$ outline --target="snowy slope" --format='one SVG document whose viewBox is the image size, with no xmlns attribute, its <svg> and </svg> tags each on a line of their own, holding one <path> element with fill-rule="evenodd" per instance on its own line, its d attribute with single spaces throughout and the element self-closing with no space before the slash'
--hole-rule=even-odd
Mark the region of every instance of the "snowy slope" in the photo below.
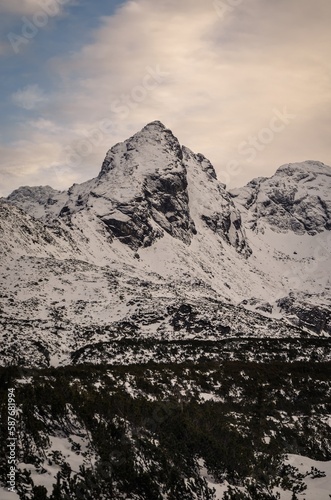
<svg viewBox="0 0 331 500">
<path fill-rule="evenodd" d="M 254 336 L 260 338 L 309 335 L 327 337 L 330 332 L 330 241 L 330 197 L 331 179 L 330 168 L 318 162 L 282 166 L 271 179 L 256 179 L 243 188 L 229 192 L 217 179 L 213 166 L 203 155 L 194 153 L 179 143 L 172 133 L 159 122 L 153 122 L 132 137 L 109 150 L 98 177 L 79 185 L 75 184 L 66 192 L 58 192 L 49 187 L 20 188 L 0 203 L 0 251 L 1 257 L 0 280 L 1 287 L 0 320 L 2 327 L 2 359 L 33 360 L 37 364 L 61 364 L 76 360 L 100 360 L 100 346 L 106 359 L 133 361 L 136 357 L 133 351 L 114 348 L 114 342 L 132 338 L 182 341 L 186 339 L 223 339 Z M 144 362 L 156 354 L 151 350 L 140 357 Z M 296 325 L 296 329 L 289 326 L 288 321 Z"/>
<path fill-rule="evenodd" d="M 243 188 L 232 190 L 230 193 L 241 212 L 245 225 L 248 238 L 252 247 L 256 268 L 263 272 L 267 272 L 272 282 L 277 283 L 278 291 L 276 295 L 271 292 L 269 301 L 273 303 L 275 312 L 279 306 L 279 311 L 297 321 L 298 316 L 306 326 L 310 327 L 315 320 L 314 330 L 319 332 L 325 329 L 330 333 L 330 312 L 331 307 L 330 294 L 331 244 L 331 197 L 330 193 L 331 181 L 331 168 L 319 162 L 308 161 L 301 163 L 288 164 L 280 167 L 272 177 L 254 179 Z"/>
<path fill-rule="evenodd" d="M 329 500 L 331 488 L 331 461 L 321 462 L 303 456 L 290 454 L 284 464 L 294 467 L 304 478 L 302 483 L 307 487 L 300 496 L 300 497 L 306 500 Z M 209 487 L 215 489 L 215 500 L 222 500 L 225 493 L 229 489 L 229 484 L 226 480 L 221 484 L 216 483 L 212 476 L 208 475 L 205 468 L 202 468 L 201 472 L 202 476 L 206 478 Z M 286 491 L 276 486 L 273 490 L 273 494 L 279 494 L 279 500 L 293 500 L 293 493 L 290 491 Z M 247 493 L 247 490 L 243 487 L 237 487 L 237 490 L 243 493 Z M 314 474 L 313 469 L 320 472 Z"/>
</svg>

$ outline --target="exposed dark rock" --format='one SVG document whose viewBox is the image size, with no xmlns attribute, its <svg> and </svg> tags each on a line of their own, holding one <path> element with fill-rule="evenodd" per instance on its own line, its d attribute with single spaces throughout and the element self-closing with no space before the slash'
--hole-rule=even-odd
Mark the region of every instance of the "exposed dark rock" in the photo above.
<svg viewBox="0 0 331 500">
<path fill-rule="evenodd" d="M 322 306 L 317 306 L 309 303 L 309 302 L 298 299 L 291 295 L 278 300 L 277 304 L 286 314 L 294 316 L 297 318 L 296 322 L 299 327 L 304 327 L 319 334 L 324 333 L 331 334 L 331 311 Z"/>
<path fill-rule="evenodd" d="M 308 161 L 303 163 L 286 164 L 279 168 L 272 178 L 261 178 L 255 179 L 242 188 L 229 191 L 238 204 L 243 205 L 251 214 L 251 227 L 257 229 L 265 220 L 274 230 L 286 231 L 290 230 L 298 234 L 306 233 L 313 235 L 331 228 L 331 204 L 328 200 L 327 191 L 331 176 L 330 168 L 319 162 Z"/>
<path fill-rule="evenodd" d="M 240 213 L 235 208 L 230 205 L 220 213 L 215 213 L 210 216 L 202 215 L 202 219 L 211 230 L 222 237 L 223 239 L 236 248 L 239 253 L 243 253 L 247 257 L 251 254 L 251 250 L 248 245 L 242 226 L 242 223 Z"/>
</svg>

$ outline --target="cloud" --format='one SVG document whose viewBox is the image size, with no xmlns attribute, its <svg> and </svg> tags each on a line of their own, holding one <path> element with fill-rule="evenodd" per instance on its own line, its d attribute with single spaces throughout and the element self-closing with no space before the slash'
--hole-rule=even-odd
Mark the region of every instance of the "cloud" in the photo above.
<svg viewBox="0 0 331 500">
<path fill-rule="evenodd" d="M 238 145 L 267 125 L 273 114 L 273 109 L 286 107 L 298 117 L 283 135 L 278 135 L 273 143 L 257 158 L 256 171 L 269 162 L 272 169 L 277 163 L 277 156 L 282 161 L 282 145 L 290 131 L 299 128 L 311 138 L 310 129 L 317 127 L 311 111 L 330 101 L 329 61 L 327 40 L 331 41 L 326 15 L 331 9 L 323 0 L 319 0 L 314 7 L 309 2 L 297 1 L 266 4 L 260 0 L 243 2 L 220 19 L 213 3 L 187 0 L 181 2 L 167 1 L 156 3 L 151 0 L 129 1 L 112 18 L 105 18 L 92 43 L 70 58 L 59 60 L 56 68 L 68 79 L 79 75 L 74 100 L 68 109 L 66 119 L 73 119 L 80 104 L 79 118 L 82 122 L 88 116 L 96 120 L 105 115 L 114 122 L 121 136 L 133 132 L 151 119 L 159 118 L 174 130 L 183 142 L 210 155 L 219 168 L 238 155 Z M 140 103 L 133 103 L 128 97 L 145 76 L 147 66 L 158 66 L 169 75 Z M 301 157 L 304 141 L 300 140 L 288 148 L 288 156 Z M 131 110 L 128 115 L 115 111 L 113 102 L 119 102 Z M 245 164 L 245 159 L 239 156 L 238 161 Z M 317 14 L 319 6 L 323 18 Z M 309 158 L 309 146 L 305 151 Z M 245 165 L 249 171 L 253 166 Z"/>
<path fill-rule="evenodd" d="M 32 110 L 39 106 L 38 105 L 47 101 L 47 99 L 42 89 L 37 84 L 33 84 L 19 90 L 12 94 L 12 100 L 16 106 L 28 110 Z"/>
<path fill-rule="evenodd" d="M 68 3 L 72 0 L 1 0 L 0 7 L 0 13 L 18 15 L 31 15 L 42 10 L 52 13 L 59 13 L 63 5 Z"/>
<path fill-rule="evenodd" d="M 43 131 L 51 134 L 55 134 L 60 132 L 61 131 L 61 127 L 60 127 L 50 120 L 47 120 L 43 118 L 38 118 L 38 119 L 30 121 L 27 125 L 40 131 Z"/>
<path fill-rule="evenodd" d="M 8 54 L 9 50 L 9 49 L 8 45 L 2 42 L 0 42 L 0 56 L 2 56 Z"/>
<path fill-rule="evenodd" d="M 113 16 L 101 18 L 99 28 L 89 35 L 91 42 L 78 51 L 52 60 L 48 69 L 57 79 L 59 89 L 43 107 L 46 121 L 50 116 L 58 131 L 44 127 L 43 134 L 57 144 L 45 164 L 45 174 L 40 170 L 41 179 L 49 175 L 48 165 L 61 160 L 57 152 L 81 149 L 80 161 L 70 166 L 70 175 L 76 174 L 76 180 L 97 174 L 106 150 L 116 142 L 124 139 L 152 120 L 159 119 L 172 129 L 183 144 L 210 157 L 221 178 L 225 171 L 230 185 L 239 185 L 258 175 L 271 175 L 279 165 L 286 162 L 313 159 L 331 163 L 330 141 L 326 130 L 330 130 L 331 119 L 326 110 L 330 107 L 331 97 L 329 48 L 331 44 L 331 34 L 328 24 L 331 12 L 331 3 L 319 0 L 313 3 L 308 0 L 275 1 L 247 0 L 229 8 L 221 17 L 213 1 L 190 0 L 174 1 L 135 0 L 126 2 Z M 276 111 L 285 110 L 295 117 L 269 141 L 266 131 Z M 242 152 L 241 145 L 261 138 L 253 162 Z M 28 140 L 36 140 L 31 126 L 24 131 Z M 240 165 L 235 169 L 227 169 L 232 164 Z M 101 126 L 107 120 L 106 130 Z"/>
<path fill-rule="evenodd" d="M 61 158 L 63 153 L 62 148 L 61 141 L 53 140 L 49 138 L 48 134 L 39 131 L 30 136 L 31 140 L 22 139 L 4 146 L 0 145 L 1 167 L 1 189 L 0 196 L 7 194 L 17 187 L 24 185 L 44 185 L 49 184 L 58 189 L 66 189 L 76 181 L 79 176 L 67 165 L 63 164 Z M 82 181 L 87 177 L 85 172 L 79 180 Z"/>
<path fill-rule="evenodd" d="M 0 4 L 0 30 L 7 41 L 7 46 L 2 48 L 0 43 L 0 56 L 18 54 L 26 52 L 30 42 L 43 30 L 48 30 L 49 33 L 54 27 L 54 23 L 49 21 L 57 17 L 64 17 L 66 14 L 65 6 L 70 5 L 77 5 L 76 0 L 2 0 Z"/>
<path fill-rule="evenodd" d="M 40 8 L 40 0 L 2 0 L 0 6 L 0 13 L 8 13 L 20 15 L 33 13 L 35 11 Z"/>
</svg>

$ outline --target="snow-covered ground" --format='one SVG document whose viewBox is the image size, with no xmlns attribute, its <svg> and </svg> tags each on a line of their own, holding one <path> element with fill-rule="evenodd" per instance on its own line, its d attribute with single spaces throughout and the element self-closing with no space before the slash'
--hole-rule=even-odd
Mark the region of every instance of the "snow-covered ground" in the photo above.
<svg viewBox="0 0 331 500">
<path fill-rule="evenodd" d="M 302 480 L 307 487 L 307 488 L 303 493 L 299 494 L 299 498 L 303 500 L 330 500 L 331 490 L 331 461 L 324 462 L 318 461 L 299 455 L 289 454 L 285 463 L 297 468 L 298 472 L 304 475 L 311 473 L 312 468 L 314 468 L 325 473 L 325 477 L 319 477 L 313 478 L 310 474 Z M 221 484 L 215 482 L 214 478 L 208 474 L 206 469 L 202 466 L 201 470 L 201 474 L 206 480 L 209 487 L 215 489 L 215 500 L 222 500 L 224 494 L 228 489 L 229 484 L 226 480 Z M 292 492 L 283 490 L 279 488 L 275 488 L 274 493 L 280 493 L 280 500 L 292 500 Z M 240 491 L 244 492 L 246 488 L 238 487 Z"/>
<path fill-rule="evenodd" d="M 45 454 L 42 466 L 36 467 L 35 465 L 27 463 L 19 463 L 16 469 L 31 471 L 31 478 L 35 486 L 44 486 L 47 490 L 49 496 L 52 493 L 54 484 L 56 484 L 56 476 L 61 470 L 61 465 L 65 463 L 69 465 L 74 475 L 79 473 L 80 466 L 91 467 L 95 462 L 95 456 L 91 452 L 89 439 L 85 431 L 85 436 L 81 436 L 76 434 L 67 437 L 61 436 L 50 436 L 50 446 L 45 450 Z M 14 500 L 19 499 L 18 494 L 0 486 L 0 496 L 1 500 Z"/>
</svg>

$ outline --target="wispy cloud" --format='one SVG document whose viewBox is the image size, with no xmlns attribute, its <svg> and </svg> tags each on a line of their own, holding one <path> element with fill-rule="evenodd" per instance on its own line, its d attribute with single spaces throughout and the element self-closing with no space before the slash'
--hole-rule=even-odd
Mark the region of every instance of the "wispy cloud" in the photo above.
<svg viewBox="0 0 331 500">
<path fill-rule="evenodd" d="M 330 106 L 331 97 L 329 48 L 331 44 L 331 34 L 328 23 L 331 13 L 331 3 L 319 0 L 313 3 L 309 0 L 273 1 L 245 0 L 220 18 L 213 1 L 187 0 L 178 1 L 127 0 L 114 16 L 101 18 L 99 28 L 90 34 L 90 42 L 80 50 L 51 60 L 45 71 L 52 72 L 59 88 L 46 103 L 44 93 L 34 85 L 17 93 L 15 103 L 26 109 L 34 109 L 42 104 L 43 114 L 38 122 L 45 141 L 54 145 L 39 170 L 40 182 L 59 184 L 58 176 L 51 177 L 52 165 L 66 161 L 63 149 L 87 137 L 106 119 L 109 125 L 102 141 L 81 157 L 82 163 L 71 166 L 63 175 L 63 184 L 76 176 L 76 182 L 97 174 L 107 148 L 130 135 L 149 121 L 159 119 L 172 129 L 184 144 L 209 156 L 218 171 L 222 172 L 227 164 L 237 157 L 240 144 L 253 138 L 264 128 L 268 128 L 274 109 L 286 110 L 296 116 L 283 133 L 275 134 L 274 140 L 260 150 L 251 164 L 240 156 L 241 174 L 230 181 L 236 184 L 244 183 L 254 176 L 271 174 L 281 163 L 311 159 L 331 163 L 331 148 L 327 132 L 331 127 L 331 117 L 326 111 Z M 158 69 L 165 76 L 138 100 L 131 97 L 140 93 L 133 90 L 142 87 L 148 68 Z M 19 132 L 30 142 L 37 141 L 36 124 L 30 124 L 27 116 L 26 127 Z M 38 143 L 29 153 L 36 156 Z M 11 155 L 15 158 L 16 150 L 12 146 Z M 30 182 L 28 167 L 25 182 Z"/>
<path fill-rule="evenodd" d="M 57 173 L 60 165 L 52 159 L 60 155 L 59 145 L 53 142 L 46 142 L 47 138 L 44 136 L 39 136 L 39 144 L 36 136 L 33 141 L 23 140 L 17 141 L 6 146 L 0 146 L 1 165 L 1 190 L 7 193 L 15 187 L 23 185 L 34 185 L 47 184 L 47 172 L 49 172 L 52 180 L 56 180 Z M 58 187 L 61 183 L 61 179 L 57 179 Z M 69 176 L 67 180 L 74 181 Z M 15 155 L 12 154 L 14 149 Z"/>
<path fill-rule="evenodd" d="M 32 15 L 38 12 L 43 11 L 51 15 L 55 15 L 55 13 L 59 13 L 63 5 L 73 1 L 71 0 L 1 0 L 0 7 L 0 13 L 18 15 Z"/>
<path fill-rule="evenodd" d="M 32 110 L 38 107 L 38 105 L 47 101 L 47 99 L 42 89 L 37 84 L 33 84 L 17 91 L 12 94 L 12 100 L 16 106 L 20 107 L 26 110 Z"/>
<path fill-rule="evenodd" d="M 8 13 L 20 15 L 33 13 L 38 9 L 40 9 L 40 4 L 41 4 L 40 0 L 2 0 L 0 4 L 0 13 Z"/>
<path fill-rule="evenodd" d="M 0 56 L 2 56 L 6 54 L 8 54 L 9 50 L 9 48 L 8 44 L 4 43 L 5 42 L 0 42 Z"/>
<path fill-rule="evenodd" d="M 43 118 L 38 118 L 27 123 L 27 126 L 30 127 L 37 129 L 37 130 L 52 134 L 60 133 L 61 129 L 62 128 L 50 120 L 47 120 Z"/>
</svg>

